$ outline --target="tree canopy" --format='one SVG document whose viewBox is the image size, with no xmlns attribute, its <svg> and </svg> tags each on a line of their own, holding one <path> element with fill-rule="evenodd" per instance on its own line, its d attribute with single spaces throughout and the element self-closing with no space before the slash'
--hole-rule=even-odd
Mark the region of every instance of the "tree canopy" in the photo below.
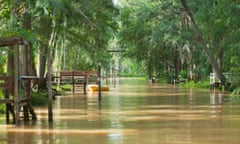
<svg viewBox="0 0 240 144">
<path fill-rule="evenodd" d="M 240 2 L 235 0 L 200 0 L 196 1 L 184 0 L 120 0 L 116 1 L 108 0 L 73 0 L 69 1 L 63 0 L 38 0 L 34 1 L 26 0 L 11 0 L 0 2 L 0 37 L 4 37 L 21 36 L 33 43 L 32 52 L 32 57 L 35 61 L 33 68 L 42 78 L 46 75 L 47 54 L 47 50 L 51 48 L 53 59 L 53 66 L 54 70 L 64 70 L 73 69 L 77 70 L 88 69 L 93 69 L 100 64 L 107 67 L 111 61 L 111 54 L 106 50 L 113 47 L 117 47 L 125 50 L 124 54 L 122 59 L 127 58 L 137 62 L 138 64 L 133 64 L 135 70 L 144 69 L 149 77 L 155 76 L 160 77 L 166 77 L 170 80 L 184 78 L 186 79 L 197 80 L 208 77 L 210 72 L 216 72 L 221 81 L 225 82 L 225 77 L 222 72 L 229 72 L 238 77 L 240 70 L 239 60 L 240 46 L 239 34 L 240 32 L 240 18 L 239 14 L 240 10 Z M 0 59 L 1 67 L 6 61 L 6 56 Z M 239 79 L 234 82 L 234 87 L 239 87 Z M 7 49 L 1 49 L 1 53 L 5 53 Z"/>
<path fill-rule="evenodd" d="M 238 38 L 239 32 L 239 16 L 237 13 L 240 11 L 239 2 L 237 1 L 220 0 L 210 1 L 205 0 L 201 1 L 182 1 L 178 0 L 164 1 L 165 0 L 155 1 L 148 0 L 140 1 L 131 0 L 121 8 L 121 28 L 119 37 L 120 44 L 128 50 L 127 56 L 133 57 L 140 61 L 144 61 L 145 65 L 148 67 L 149 75 L 166 70 L 170 76 L 170 69 L 173 67 L 176 79 L 181 72 L 183 74 L 187 72 L 187 77 L 191 79 L 200 79 L 208 76 L 210 72 L 218 72 L 221 74 L 224 72 L 230 72 L 234 69 L 239 69 L 239 66 L 236 66 L 231 59 L 236 57 L 239 53 L 239 42 Z M 194 22 L 197 27 L 198 31 L 195 31 Z M 204 48 L 200 41 L 204 40 Z M 187 5 L 187 10 L 185 9 L 184 5 Z M 234 61 L 240 61 L 235 59 Z"/>
</svg>

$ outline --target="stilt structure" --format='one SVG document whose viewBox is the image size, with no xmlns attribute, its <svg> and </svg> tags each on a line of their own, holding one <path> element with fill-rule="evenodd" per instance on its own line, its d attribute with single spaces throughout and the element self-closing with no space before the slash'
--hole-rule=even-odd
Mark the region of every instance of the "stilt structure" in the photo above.
<svg viewBox="0 0 240 144">
<path fill-rule="evenodd" d="M 15 123 L 15 119 L 14 104 L 14 100 L 9 98 L 11 97 L 10 96 L 13 92 L 12 80 L 11 77 L 4 75 L 2 76 L 0 76 L 0 86 L 3 91 L 4 95 L 4 98 L 0 99 L 0 104 L 5 104 L 6 106 L 6 119 L 7 123 L 10 123 L 10 112 L 12 115 L 13 119 L 13 123 Z"/>
<path fill-rule="evenodd" d="M 24 120 L 28 120 L 29 118 L 29 114 L 33 115 L 32 116 L 32 119 L 35 120 L 36 116 L 32 107 L 30 103 L 30 96 L 31 80 L 35 78 L 34 77 L 29 75 L 31 75 L 31 54 L 30 56 L 31 43 L 19 37 L 15 37 L 11 38 L 5 39 L 0 39 L 0 47 L 7 47 L 8 49 L 8 65 L 7 72 L 6 76 L 1 76 L 0 78 L 4 81 L 2 86 L 4 86 L 5 94 L 5 98 L 0 100 L 0 103 L 5 103 L 7 107 L 6 109 L 7 109 L 6 119 L 9 120 L 9 113 L 10 111 L 13 115 L 13 120 L 15 124 L 18 124 L 20 120 L 20 113 L 22 108 L 23 110 L 23 116 Z M 20 89 L 23 89 L 23 93 L 22 90 L 20 93 Z"/>
</svg>

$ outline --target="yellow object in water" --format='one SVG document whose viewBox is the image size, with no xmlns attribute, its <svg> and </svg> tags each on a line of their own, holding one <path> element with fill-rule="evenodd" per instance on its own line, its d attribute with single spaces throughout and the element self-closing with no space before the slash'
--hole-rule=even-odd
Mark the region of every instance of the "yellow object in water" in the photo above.
<svg viewBox="0 0 240 144">
<path fill-rule="evenodd" d="M 94 91 L 98 91 L 98 85 L 88 85 L 87 88 L 88 90 L 94 92 Z M 109 87 L 107 86 L 101 86 L 101 91 L 109 91 Z"/>
</svg>

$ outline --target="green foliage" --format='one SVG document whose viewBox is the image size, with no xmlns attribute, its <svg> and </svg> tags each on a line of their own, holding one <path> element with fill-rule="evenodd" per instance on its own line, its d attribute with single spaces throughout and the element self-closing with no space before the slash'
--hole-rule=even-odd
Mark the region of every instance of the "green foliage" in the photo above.
<svg viewBox="0 0 240 144">
<path fill-rule="evenodd" d="M 6 72 L 6 68 L 7 54 L 6 55 L 7 51 L 3 48 L 1 48 L 0 51 L 1 56 L 0 59 L 0 75 Z"/>
<path fill-rule="evenodd" d="M 57 66 L 61 69 L 87 70 L 94 69 L 100 64 L 103 66 L 107 65 L 111 56 L 107 51 L 109 41 L 114 36 L 118 26 L 117 22 L 115 18 L 118 11 L 113 5 L 111 0 L 100 0 L 77 1 L 55 0 L 41 0 L 31 1 L 1 1 L 0 8 L 0 38 L 7 38 L 16 36 L 20 36 L 27 40 L 31 41 L 33 44 L 33 56 L 39 56 L 41 61 L 37 62 L 40 66 L 40 72 L 41 76 L 45 74 L 47 61 L 47 50 L 51 49 L 53 59 L 58 59 L 58 63 Z M 0 66 L 6 64 L 6 58 L 0 60 Z M 64 67 L 60 66 L 64 65 Z"/>
<path fill-rule="evenodd" d="M 6 109 L 4 104 L 1 104 L 0 107 L 0 114 L 5 113 L 5 109 Z M 3 98 L 4 98 L 4 94 L 1 88 L 0 91 L 0 99 Z"/>
<path fill-rule="evenodd" d="M 34 34 L 30 31 L 20 28 L 14 27 L 16 28 L 8 29 L 3 29 L 1 30 L 0 28 L 0 37 L 3 38 L 7 38 L 5 39 L 15 37 L 20 37 L 24 38 L 24 39 L 32 42 L 36 42 L 37 40 L 36 35 Z"/>
<path fill-rule="evenodd" d="M 159 74 L 159 71 L 164 65 L 163 61 L 169 60 L 171 61 L 172 57 L 169 57 L 175 52 L 176 43 L 179 39 L 178 29 L 177 24 L 178 19 L 176 14 L 179 14 L 175 4 L 168 1 L 150 1 L 130 1 L 128 6 L 121 9 L 121 26 L 119 38 L 121 46 L 127 50 L 126 56 L 133 58 L 140 62 L 144 63 L 149 76 L 155 73 Z M 169 11 L 173 11 L 173 13 L 169 13 Z"/>
<path fill-rule="evenodd" d="M 188 88 L 210 88 L 210 84 L 209 79 L 205 79 L 207 80 L 202 80 L 196 81 L 198 82 L 192 81 L 192 80 L 185 83 L 181 83 L 181 86 Z"/>
<path fill-rule="evenodd" d="M 71 91 L 72 89 L 72 85 L 70 84 L 66 84 L 62 86 L 61 85 L 61 90 L 64 91 Z"/>
<path fill-rule="evenodd" d="M 127 58 L 123 58 L 119 60 L 121 64 L 121 68 L 119 69 L 121 69 L 120 74 L 121 77 L 139 77 L 146 76 L 146 73 L 145 72 L 142 64 L 137 62 L 137 61 L 132 60 Z"/>
<path fill-rule="evenodd" d="M 144 67 L 148 73 L 149 76 L 156 73 L 160 75 L 166 75 L 167 78 L 170 73 L 169 67 L 174 67 L 175 76 L 179 74 L 184 78 L 188 77 L 189 73 L 193 73 L 194 80 L 197 80 L 208 77 L 210 72 L 212 72 L 212 68 L 205 54 L 202 50 L 199 44 L 199 37 L 194 33 L 191 21 L 183 10 L 178 0 L 164 1 L 152 1 L 144 0 L 140 1 L 130 0 L 120 8 L 120 16 L 121 24 L 119 38 L 119 44 L 127 50 L 126 56 L 136 59 L 140 62 L 145 63 Z M 239 70 L 239 66 L 235 64 L 240 62 L 235 58 L 239 56 L 239 39 L 237 35 L 239 35 L 239 16 L 240 8 L 238 2 L 225 0 L 215 1 L 201 0 L 203 1 L 187 1 L 187 2 L 201 31 L 209 49 L 211 54 L 213 54 L 215 59 L 222 63 L 221 68 L 226 72 Z"/>
<path fill-rule="evenodd" d="M 35 56 L 40 53 L 43 59 L 38 63 L 42 65 L 43 73 L 45 73 L 46 61 L 46 49 L 51 48 L 53 58 L 58 60 L 57 65 L 58 69 L 73 69 L 77 70 L 96 69 L 99 64 L 103 67 L 108 68 L 112 55 L 107 52 L 107 48 L 120 47 L 126 50 L 124 57 L 134 59 L 132 63 L 138 63 L 138 65 L 127 65 L 131 71 L 123 71 L 122 75 L 140 75 L 145 74 L 149 77 L 154 75 L 164 80 L 169 78 L 171 73 L 178 75 L 185 79 L 189 76 L 189 73 L 193 73 L 195 80 L 206 78 L 212 70 L 211 66 L 199 44 L 199 38 L 194 32 L 192 26 L 191 21 L 182 8 L 179 0 L 121 0 L 118 7 L 115 8 L 111 0 L 93 0 L 77 1 L 55 0 L 37 0 L 35 1 L 3 1 L 0 5 L 0 37 L 5 37 L 20 36 L 28 40 L 33 42 L 33 55 Z M 239 52 L 240 43 L 239 39 L 240 11 L 239 2 L 226 0 L 211 1 L 206 0 L 200 1 L 187 1 L 187 2 L 202 33 L 210 51 L 222 64 L 223 71 L 230 72 L 236 76 L 236 82 L 232 83 L 232 87 L 239 87 L 239 80 L 238 73 L 240 73 L 239 58 Z M 0 60 L 0 67 L 4 66 L 6 62 L 6 58 L 4 55 Z M 110 41 L 117 39 L 118 43 L 110 46 Z M 0 72 L 4 71 L 1 68 Z"/>
<path fill-rule="evenodd" d="M 197 82 L 197 87 L 202 88 L 210 88 L 210 80 L 208 79 L 206 80 L 201 80 Z"/>
<path fill-rule="evenodd" d="M 240 93 L 240 87 L 235 87 L 235 88 L 232 93 L 232 95 L 239 95 Z"/>
<path fill-rule="evenodd" d="M 143 75 L 141 74 L 131 73 L 127 73 L 121 72 L 120 75 L 120 77 L 143 77 Z"/>
<path fill-rule="evenodd" d="M 32 92 L 31 95 L 31 104 L 34 106 L 45 106 L 46 105 L 48 101 L 48 97 L 47 96 L 46 91 L 42 92 Z"/>
<path fill-rule="evenodd" d="M 161 83 L 168 83 L 169 81 L 169 80 L 166 76 L 164 77 L 159 77 L 158 82 Z"/>
<path fill-rule="evenodd" d="M 191 81 L 186 82 L 188 83 L 183 83 L 181 84 L 183 87 L 192 88 L 196 87 L 196 83 L 195 82 L 191 80 Z"/>
<path fill-rule="evenodd" d="M 188 79 L 188 72 L 185 70 L 180 72 L 180 76 L 179 77 L 184 79 Z"/>
<path fill-rule="evenodd" d="M 3 20 L 7 19 L 5 18 L 10 18 L 10 12 L 12 7 L 13 6 L 9 5 L 9 2 L 2 0 L 0 6 L 0 21 Z"/>
</svg>

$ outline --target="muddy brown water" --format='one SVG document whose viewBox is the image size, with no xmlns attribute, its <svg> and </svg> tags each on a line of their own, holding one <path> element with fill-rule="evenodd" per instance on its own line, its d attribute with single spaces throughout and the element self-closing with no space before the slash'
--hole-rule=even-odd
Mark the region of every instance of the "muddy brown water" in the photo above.
<svg viewBox="0 0 240 144">
<path fill-rule="evenodd" d="M 240 140 L 240 101 L 237 96 L 233 97 L 229 93 L 225 92 L 195 89 L 187 89 L 172 85 L 160 84 L 149 84 L 145 81 L 141 79 L 120 79 L 117 83 L 116 87 L 110 87 L 111 91 L 102 93 L 102 100 L 99 104 L 98 97 L 97 93 L 90 93 L 86 96 L 79 94 L 74 95 L 66 93 L 66 95 L 58 97 L 54 102 L 53 110 L 54 114 L 54 122 L 49 124 L 47 120 L 47 108 L 34 108 L 37 114 L 38 120 L 34 122 L 22 122 L 20 126 L 10 125 L 6 125 L 4 117 L 0 118 L 0 144 L 93 144 L 239 144 Z"/>
</svg>

